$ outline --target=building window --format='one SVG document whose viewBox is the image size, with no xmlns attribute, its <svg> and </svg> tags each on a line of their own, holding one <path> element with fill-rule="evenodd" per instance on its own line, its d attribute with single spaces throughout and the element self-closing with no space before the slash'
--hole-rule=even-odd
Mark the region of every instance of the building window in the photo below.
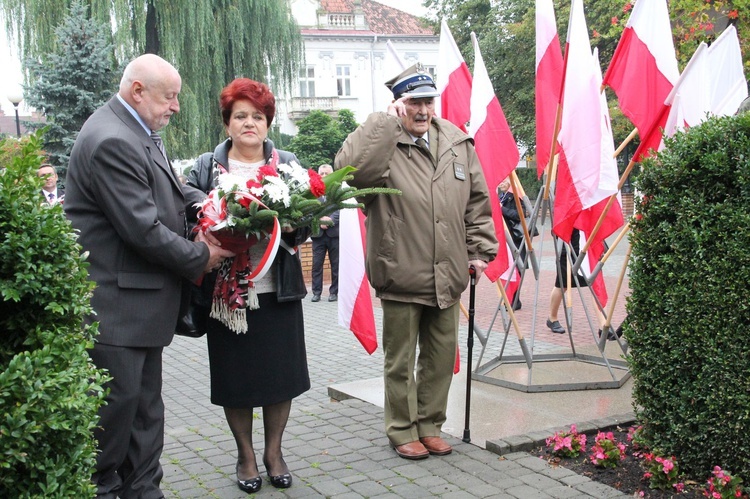
<svg viewBox="0 0 750 499">
<path fill-rule="evenodd" d="M 337 84 L 337 88 L 338 96 L 351 96 L 351 67 L 347 65 L 336 65 Z"/>
<path fill-rule="evenodd" d="M 315 75 L 314 66 L 309 66 L 300 69 L 299 80 L 299 87 L 300 97 L 315 97 Z"/>
</svg>

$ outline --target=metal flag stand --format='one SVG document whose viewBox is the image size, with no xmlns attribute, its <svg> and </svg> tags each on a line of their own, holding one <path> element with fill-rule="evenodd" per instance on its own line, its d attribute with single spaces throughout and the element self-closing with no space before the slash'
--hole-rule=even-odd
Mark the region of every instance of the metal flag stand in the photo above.
<svg viewBox="0 0 750 499">
<path fill-rule="evenodd" d="M 530 351 L 521 344 L 523 355 L 502 355 L 512 326 L 515 326 L 518 333 L 513 311 L 507 295 L 497 282 L 500 301 L 492 321 L 483 337 L 479 336 L 483 346 L 475 372 L 469 372 L 468 376 L 477 380 L 520 391 L 531 392 L 566 391 L 572 390 L 619 388 L 631 377 L 626 362 L 607 358 L 604 352 L 604 347 L 608 333 L 612 330 L 611 321 L 613 310 L 610 310 L 601 338 L 596 338 L 596 333 L 592 333 L 599 355 L 588 355 L 576 352 L 572 334 L 572 321 L 569 308 L 572 303 L 571 295 L 563 296 L 563 306 L 571 349 L 569 353 L 534 354 L 534 335 L 536 323 L 535 313 L 531 331 Z M 579 379 L 576 375 L 564 381 L 559 375 L 550 382 L 532 382 L 532 365 L 547 362 L 570 362 L 572 361 L 604 367 L 608 373 L 607 379 Z M 501 314 L 504 332 L 503 346 L 498 356 L 482 365 L 481 360 L 488 345 L 489 336 L 498 313 Z M 593 331 L 597 330 L 592 324 L 592 317 L 585 302 L 582 289 L 576 286 L 581 299 L 582 309 Z M 532 212 L 537 213 L 539 205 L 544 204 L 551 209 L 551 197 L 542 202 L 544 187 L 540 192 Z M 567 254 L 569 261 L 567 268 L 571 269 L 577 256 L 569 248 Z M 522 286 L 526 261 L 516 264 L 520 274 Z M 534 253 L 541 253 L 541 247 L 538 252 L 527 250 L 526 259 L 531 255 L 531 266 L 535 271 Z M 555 247 L 556 263 L 559 272 L 560 249 L 556 243 Z M 525 384 L 518 379 L 524 377 L 522 371 L 524 362 L 527 368 Z M 514 259 L 518 260 L 519 251 L 513 247 Z M 538 299 L 539 274 L 535 272 Z M 621 343 L 618 338 L 618 343 L 625 353 L 628 347 Z M 532 217 L 531 230 L 532 229 L 537 220 Z M 622 275 L 617 287 L 619 293 L 622 280 Z M 568 283 L 577 281 L 569 278 Z M 519 341 L 524 337 L 519 334 Z M 581 371 L 574 367 L 573 371 Z M 535 312 L 537 305 L 535 300 Z"/>
</svg>

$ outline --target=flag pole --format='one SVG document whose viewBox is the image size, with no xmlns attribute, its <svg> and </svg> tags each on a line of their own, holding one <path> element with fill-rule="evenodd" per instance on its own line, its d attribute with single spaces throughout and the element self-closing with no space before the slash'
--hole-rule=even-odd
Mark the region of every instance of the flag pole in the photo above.
<svg viewBox="0 0 750 499">
<path fill-rule="evenodd" d="M 527 249 L 527 257 L 530 257 L 532 268 L 536 277 L 538 278 L 539 272 L 538 263 L 535 254 L 529 230 L 526 220 L 519 196 L 514 195 L 517 211 L 524 234 L 524 238 Z M 517 177 L 515 170 L 510 174 L 510 182 L 513 190 L 516 194 L 520 194 L 520 182 Z"/>
<path fill-rule="evenodd" d="M 631 132 L 624 140 L 620 145 L 615 151 L 613 155 L 614 158 L 617 158 L 624 148 L 632 141 L 636 134 L 638 134 L 638 129 L 634 128 Z"/>
<path fill-rule="evenodd" d="M 631 227 L 627 221 L 623 228 L 604 255 L 602 256 L 597 264 L 589 276 L 588 280 L 588 284 L 591 285 L 594 281 L 601 270 L 603 266 L 619 244 L 629 229 Z"/>
<path fill-rule="evenodd" d="M 546 179 L 545 184 L 545 188 L 544 201 L 549 201 L 549 195 L 551 183 L 552 171 L 553 171 L 554 159 L 557 153 L 557 138 L 561 124 L 562 108 L 562 104 L 558 102 L 553 134 L 552 143 L 550 150 L 550 155 L 547 166 L 545 168 Z"/>
<path fill-rule="evenodd" d="M 624 258 L 622 269 L 619 276 L 614 295 L 609 305 L 609 311 L 606 317 L 605 323 L 602 329 L 602 338 L 599 346 L 601 351 L 603 348 L 603 342 L 606 341 L 605 337 L 608 336 L 608 331 L 612 329 L 611 324 L 617 299 L 620 293 L 622 285 L 629 261 L 631 253 L 632 247 L 633 246 L 629 245 Z M 615 335 L 619 345 L 619 336 Z"/>
<path fill-rule="evenodd" d="M 474 334 L 476 334 L 482 345 L 485 346 L 487 341 L 487 335 L 483 332 L 481 330 L 475 323 L 473 327 Z M 463 304 L 459 300 L 459 306 L 461 311 L 468 321 L 469 318 L 469 313 Z"/>
<path fill-rule="evenodd" d="M 528 368 L 532 369 L 532 358 L 524 337 L 520 329 L 509 299 L 505 290 L 498 280 L 495 281 L 498 292 L 506 308 L 515 331 Z"/>
<path fill-rule="evenodd" d="M 630 161 L 618 183 L 617 190 L 615 193 L 610 196 L 598 220 L 591 233 L 587 239 L 586 243 L 579 254 L 573 266 L 573 271 L 577 272 L 581 265 L 585 255 L 602 225 L 618 194 L 622 188 L 629 175 L 632 171 L 636 163 L 635 159 L 636 155 L 634 155 Z"/>
</svg>

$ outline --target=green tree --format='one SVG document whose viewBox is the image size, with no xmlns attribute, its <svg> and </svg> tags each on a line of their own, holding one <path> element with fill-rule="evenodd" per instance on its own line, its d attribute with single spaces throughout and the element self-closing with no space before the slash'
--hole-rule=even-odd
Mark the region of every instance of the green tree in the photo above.
<svg viewBox="0 0 750 499">
<path fill-rule="evenodd" d="M 288 146 L 288 150 L 295 153 L 306 168 L 316 168 L 322 164 L 333 164 L 334 159 L 344 140 L 357 126 L 353 113 L 349 110 L 340 110 L 336 120 L 322 111 L 316 110 L 311 111 L 309 115 L 298 123 L 298 133 L 292 140 Z"/>
<path fill-rule="evenodd" d="M 142 53 L 156 53 L 174 64 L 184 80 L 180 97 L 181 111 L 166 129 L 165 143 L 174 158 L 187 158 L 213 148 L 222 138 L 222 126 L 217 103 L 221 89 L 235 77 L 244 76 L 269 83 L 277 94 L 289 89 L 296 76 L 302 56 L 302 45 L 299 30 L 291 14 L 289 0 L 236 0 L 232 2 L 217 0 L 195 0 L 191 2 L 158 2 L 154 0 L 86 0 L 92 18 L 111 27 L 117 61 L 121 64 Z M 21 53 L 26 57 L 36 57 L 55 51 L 58 42 L 54 35 L 54 28 L 61 23 L 72 0 L 53 2 L 46 0 L 0 0 L 0 7 L 5 18 L 8 36 L 17 38 Z"/>
<path fill-rule="evenodd" d="M 86 6 L 81 0 L 76 0 L 71 6 L 69 15 L 55 31 L 58 42 L 56 51 L 36 59 L 27 59 L 24 64 L 30 75 L 30 82 L 25 91 L 28 104 L 42 112 L 47 118 L 47 130 L 43 137 L 44 149 L 64 183 L 71 149 L 79 131 L 86 119 L 111 96 L 115 89 L 113 47 L 110 41 L 111 35 L 106 26 L 89 19 Z M 38 123 L 26 123 L 27 128 L 35 129 L 46 125 Z"/>
</svg>

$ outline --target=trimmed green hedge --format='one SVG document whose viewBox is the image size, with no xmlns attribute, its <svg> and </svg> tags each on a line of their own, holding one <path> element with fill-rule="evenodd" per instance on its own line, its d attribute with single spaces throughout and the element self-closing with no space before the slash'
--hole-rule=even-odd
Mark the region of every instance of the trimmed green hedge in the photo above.
<svg viewBox="0 0 750 499">
<path fill-rule="evenodd" d="M 747 482 L 750 478 L 750 113 L 734 117 L 714 118 L 667 141 L 665 150 L 645 162 L 637 184 L 644 197 L 634 220 L 631 238 L 633 253 L 630 270 L 631 295 L 627 301 L 628 321 L 624 332 L 630 346 L 629 363 L 634 379 L 633 397 L 636 413 L 644 428 L 646 438 L 665 455 L 675 454 L 683 470 L 702 482 L 716 465 L 730 470 Z"/>
<path fill-rule="evenodd" d="M 92 363 L 86 349 L 92 347 L 96 326 L 83 326 L 83 316 L 91 312 L 90 297 L 94 286 L 87 278 L 86 264 L 81 256 L 81 249 L 60 205 L 51 207 L 43 203 L 40 191 L 43 182 L 36 173 L 41 161 L 39 147 L 40 135 L 34 135 L 18 148 L 0 144 L 0 149 L 10 151 L 0 169 L 0 409 L 0 497 L 51 498 L 92 497 L 96 491 L 90 480 L 95 464 L 96 445 L 92 433 L 104 395 L 102 385 L 106 378 Z"/>
</svg>

